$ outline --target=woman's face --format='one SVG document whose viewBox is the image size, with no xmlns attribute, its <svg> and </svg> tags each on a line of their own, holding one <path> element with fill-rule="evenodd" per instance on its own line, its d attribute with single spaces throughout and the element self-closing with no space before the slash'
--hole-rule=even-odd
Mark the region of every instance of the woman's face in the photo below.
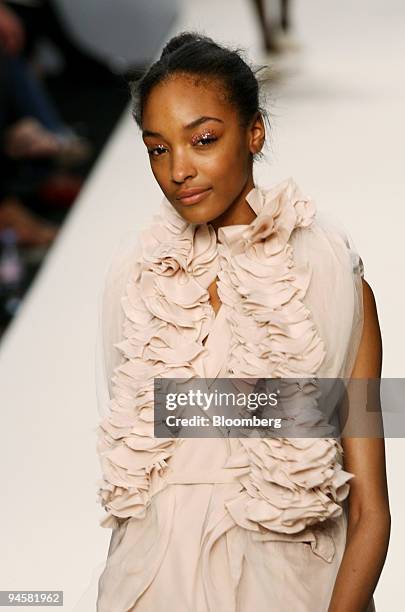
<svg viewBox="0 0 405 612">
<path fill-rule="evenodd" d="M 153 87 L 143 109 L 142 123 L 143 139 L 148 150 L 152 172 L 165 196 L 184 219 L 192 223 L 204 223 L 216 220 L 218 226 L 233 223 L 249 223 L 255 216 L 244 197 L 254 186 L 251 154 L 261 151 L 265 135 L 261 114 L 247 127 L 240 126 L 240 120 L 237 110 L 226 101 L 218 82 L 208 82 L 191 75 L 176 75 Z M 191 197 L 187 191 L 204 191 Z"/>
</svg>

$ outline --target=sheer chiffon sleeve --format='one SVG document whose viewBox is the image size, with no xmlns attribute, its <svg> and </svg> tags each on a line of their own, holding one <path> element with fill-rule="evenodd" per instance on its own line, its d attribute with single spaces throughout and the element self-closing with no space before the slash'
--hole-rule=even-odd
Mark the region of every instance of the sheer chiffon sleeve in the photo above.
<svg viewBox="0 0 405 612">
<path fill-rule="evenodd" d="M 355 246 L 352 238 L 339 222 L 330 219 L 327 214 L 318 212 L 315 221 L 312 226 L 304 231 L 299 229 L 292 235 L 292 244 L 297 262 L 311 268 L 311 281 L 305 299 L 327 348 L 327 353 L 318 377 L 349 378 L 353 369 L 361 338 L 364 318 L 363 307 L 362 279 L 364 275 L 363 262 Z"/>
<path fill-rule="evenodd" d="M 95 376 L 98 412 L 101 417 L 107 416 L 108 404 L 111 398 L 111 381 L 114 370 L 121 362 L 122 355 L 115 345 L 122 340 L 122 328 L 124 320 L 124 312 L 122 308 L 121 300 L 125 292 L 127 282 L 133 269 L 135 261 L 140 253 L 140 247 L 137 231 L 131 231 L 122 236 L 107 265 L 103 283 L 98 300 L 98 316 L 97 335 L 95 345 Z"/>
</svg>

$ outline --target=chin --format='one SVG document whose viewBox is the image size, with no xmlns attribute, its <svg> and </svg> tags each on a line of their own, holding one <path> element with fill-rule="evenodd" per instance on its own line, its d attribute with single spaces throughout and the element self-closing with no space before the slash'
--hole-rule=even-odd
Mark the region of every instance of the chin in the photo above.
<svg viewBox="0 0 405 612">
<path fill-rule="evenodd" d="M 221 215 L 225 211 L 212 210 L 212 206 L 210 207 L 204 207 L 201 203 L 194 206 L 183 207 L 180 209 L 176 208 L 177 211 L 187 222 L 195 224 L 201 224 L 208 223 L 214 220 Z"/>
</svg>

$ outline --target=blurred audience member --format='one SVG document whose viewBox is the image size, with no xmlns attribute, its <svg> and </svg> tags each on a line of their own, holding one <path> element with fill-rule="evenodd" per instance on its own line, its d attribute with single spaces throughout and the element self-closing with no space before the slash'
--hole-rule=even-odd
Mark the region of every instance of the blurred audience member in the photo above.
<svg viewBox="0 0 405 612">
<path fill-rule="evenodd" d="M 40 219 L 24 206 L 8 186 L 8 172 L 9 168 L 5 148 L 3 145 L 0 149 L 0 230 L 10 228 L 15 231 L 17 243 L 31 245 L 40 245 L 49 244 L 57 234 L 57 226 Z M 7 62 L 14 56 L 20 52 L 24 41 L 24 29 L 16 16 L 4 4 L 0 2 L 0 137 L 4 138 L 8 115 L 10 87 Z"/>
<path fill-rule="evenodd" d="M 79 163 L 89 158 L 91 150 L 89 143 L 75 134 L 62 120 L 55 106 L 49 97 L 42 83 L 36 76 L 24 59 L 19 57 L 5 57 L 5 84 L 8 97 L 9 110 L 16 122 L 6 132 L 5 150 L 6 154 L 15 159 L 37 157 L 54 157 L 65 163 Z"/>
<path fill-rule="evenodd" d="M 107 66 L 91 55 L 78 48 L 67 32 L 56 3 L 51 0 L 39 0 L 17 1 L 7 0 L 7 4 L 19 19 L 24 28 L 22 51 L 25 57 L 33 59 L 37 50 L 37 45 L 45 40 L 50 42 L 62 56 L 63 64 L 63 72 L 73 81 L 90 79 L 95 82 L 106 81 L 114 77 Z"/>
<path fill-rule="evenodd" d="M 15 233 L 17 243 L 24 245 L 40 245 L 49 244 L 56 237 L 58 226 L 41 219 L 24 205 L 21 200 L 22 194 L 33 192 L 48 202 L 66 208 L 73 202 L 80 189 L 82 182 L 79 178 L 60 171 L 54 176 L 54 163 L 60 168 L 81 163 L 89 158 L 91 151 L 89 143 L 75 134 L 62 120 L 43 84 L 22 54 L 27 42 L 25 26 L 13 10 L 0 1 L 0 195 L 0 229 L 11 228 Z M 52 161 L 28 169 L 18 164 L 42 159 Z"/>
</svg>

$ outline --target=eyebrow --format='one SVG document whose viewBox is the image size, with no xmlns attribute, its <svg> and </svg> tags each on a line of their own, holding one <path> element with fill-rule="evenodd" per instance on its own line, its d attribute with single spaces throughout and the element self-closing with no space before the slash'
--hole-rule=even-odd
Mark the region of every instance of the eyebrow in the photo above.
<svg viewBox="0 0 405 612">
<path fill-rule="evenodd" d="M 183 126 L 183 129 L 191 129 L 196 127 L 210 120 L 215 121 L 222 123 L 225 123 L 220 119 L 215 117 L 207 116 L 201 116 L 187 125 Z M 149 130 L 145 130 L 141 133 L 143 137 L 152 136 L 162 137 L 161 133 L 151 131 Z"/>
</svg>

